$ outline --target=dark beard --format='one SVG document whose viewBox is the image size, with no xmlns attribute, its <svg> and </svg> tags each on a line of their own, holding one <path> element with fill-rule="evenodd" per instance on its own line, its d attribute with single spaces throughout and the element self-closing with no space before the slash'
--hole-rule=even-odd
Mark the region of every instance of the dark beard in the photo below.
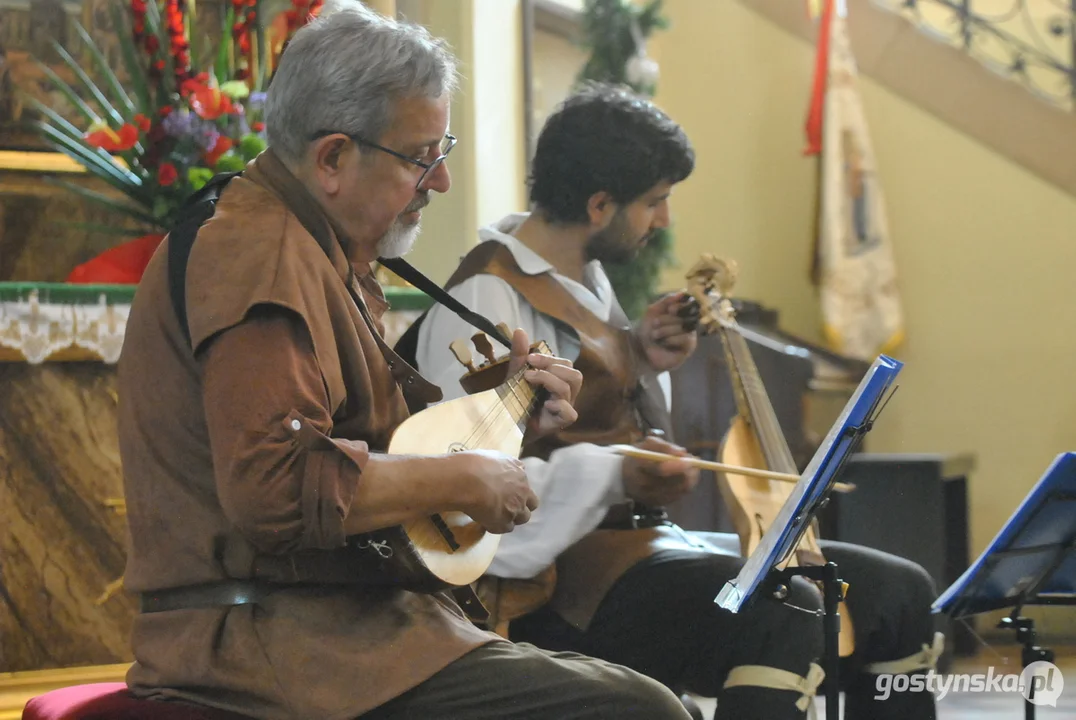
<svg viewBox="0 0 1076 720">
<path fill-rule="evenodd" d="M 590 237 L 586 246 L 586 254 L 589 260 L 597 260 L 603 263 L 622 264 L 632 261 L 644 245 L 641 238 L 630 238 L 630 228 L 625 217 L 618 211 L 608 226 Z"/>
</svg>

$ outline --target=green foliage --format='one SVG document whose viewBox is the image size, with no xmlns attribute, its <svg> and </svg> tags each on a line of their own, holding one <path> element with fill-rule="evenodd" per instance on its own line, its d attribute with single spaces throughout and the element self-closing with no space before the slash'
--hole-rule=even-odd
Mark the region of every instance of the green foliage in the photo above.
<svg viewBox="0 0 1076 720">
<path fill-rule="evenodd" d="M 660 230 L 631 261 L 624 263 L 605 263 L 605 269 L 619 301 L 627 316 L 633 320 L 638 319 L 654 298 L 662 269 L 673 265 L 675 259 L 672 251 L 673 241 L 672 235 L 666 230 Z"/>
<path fill-rule="evenodd" d="M 632 25 L 633 21 L 643 42 L 657 29 L 668 28 L 668 20 L 661 15 L 663 0 L 653 0 L 642 7 L 638 7 L 628 0 L 586 0 L 583 12 L 583 25 L 584 45 L 592 52 L 578 79 L 628 85 L 641 94 L 652 96 L 656 90 L 656 86 L 631 83 L 626 74 L 626 67 L 629 60 L 638 50 Z"/>
<path fill-rule="evenodd" d="M 590 57 L 577 78 L 577 83 L 596 81 L 630 86 L 637 93 L 653 97 L 656 85 L 630 82 L 626 71 L 628 62 L 638 51 L 636 36 L 645 41 L 656 30 L 668 27 L 668 21 L 661 13 L 664 0 L 653 0 L 640 8 L 628 0 L 586 0 L 583 12 L 583 45 L 591 52 Z M 641 316 L 655 295 L 661 270 L 674 264 L 673 237 L 666 229 L 655 235 L 633 260 L 622 264 L 607 263 L 605 267 L 614 290 L 626 314 L 633 320 Z"/>
</svg>

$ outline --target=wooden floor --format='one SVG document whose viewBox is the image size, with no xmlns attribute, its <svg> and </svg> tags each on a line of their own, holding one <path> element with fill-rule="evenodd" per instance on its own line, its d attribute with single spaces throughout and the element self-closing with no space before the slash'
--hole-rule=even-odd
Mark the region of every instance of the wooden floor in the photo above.
<svg viewBox="0 0 1076 720">
<path fill-rule="evenodd" d="M 938 702 L 938 720 L 1024 720 L 1024 698 L 1017 693 L 993 693 L 951 692 Z M 1056 656 L 1055 662 L 1068 682 L 1063 688 L 1056 707 L 1040 705 L 1035 708 L 1035 720 L 1076 720 L 1076 647 L 1068 648 L 1055 648 Z M 991 665 L 994 669 L 994 674 L 1020 674 L 1020 652 L 1018 646 L 985 647 L 975 658 L 959 658 L 954 663 L 952 673 L 986 673 Z M 715 704 L 713 700 L 697 699 L 707 719 L 713 718 Z M 820 697 L 816 702 L 818 720 L 825 719 L 825 701 Z"/>
</svg>

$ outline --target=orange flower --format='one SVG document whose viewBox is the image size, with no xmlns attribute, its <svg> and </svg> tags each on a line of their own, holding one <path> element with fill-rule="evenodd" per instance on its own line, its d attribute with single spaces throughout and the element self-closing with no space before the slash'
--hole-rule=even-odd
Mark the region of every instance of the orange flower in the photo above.
<svg viewBox="0 0 1076 720">
<path fill-rule="evenodd" d="M 158 171 L 158 182 L 160 186 L 165 187 L 169 186 L 175 182 L 178 177 L 178 171 L 172 163 L 165 162 L 160 167 Z"/>
<path fill-rule="evenodd" d="M 145 133 L 149 131 L 151 126 L 150 120 L 143 114 L 140 113 L 135 115 L 133 119 L 135 124 L 141 132 Z"/>
<path fill-rule="evenodd" d="M 199 117 L 209 120 L 218 119 L 222 114 L 234 113 L 234 107 L 230 99 L 217 88 L 211 87 L 203 83 L 189 80 L 183 83 L 183 89 L 190 92 L 188 100 L 191 108 Z"/>
<path fill-rule="evenodd" d="M 138 142 L 139 130 L 133 124 L 125 123 L 117 132 L 103 123 L 95 123 L 84 136 L 85 141 L 93 147 L 100 148 L 110 152 L 121 152 L 131 149 Z"/>
<path fill-rule="evenodd" d="M 205 154 L 205 160 L 208 166 L 212 168 L 216 165 L 221 156 L 230 150 L 233 146 L 233 141 L 224 135 L 220 135 L 217 140 L 213 148 Z"/>
</svg>

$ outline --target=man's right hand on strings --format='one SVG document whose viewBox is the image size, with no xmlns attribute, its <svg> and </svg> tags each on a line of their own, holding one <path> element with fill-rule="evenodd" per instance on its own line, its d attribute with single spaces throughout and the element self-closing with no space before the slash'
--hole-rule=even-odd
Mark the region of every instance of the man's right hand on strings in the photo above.
<svg viewBox="0 0 1076 720">
<path fill-rule="evenodd" d="M 528 482 L 523 462 L 516 458 L 491 450 L 474 450 L 451 455 L 452 461 L 457 463 L 457 469 L 466 480 L 471 490 L 465 496 L 463 511 L 491 533 L 506 533 L 529 521 L 532 511 L 538 507 L 539 501 Z"/>
</svg>

